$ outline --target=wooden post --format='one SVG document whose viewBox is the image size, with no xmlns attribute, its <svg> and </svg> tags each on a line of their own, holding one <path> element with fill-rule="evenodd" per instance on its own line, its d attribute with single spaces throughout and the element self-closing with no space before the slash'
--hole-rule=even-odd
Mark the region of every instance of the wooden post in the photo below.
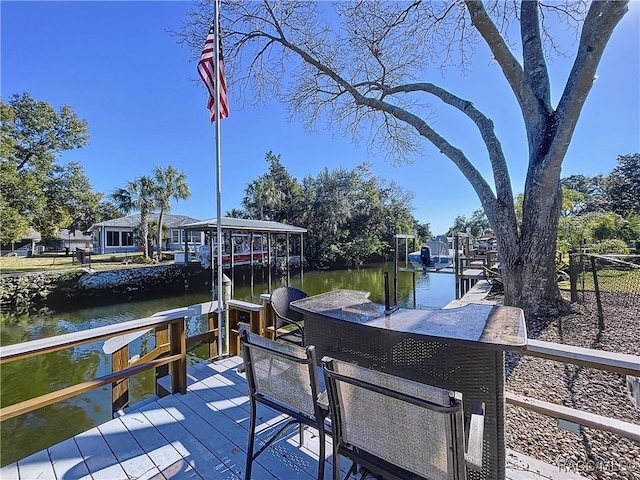
<svg viewBox="0 0 640 480">
<path fill-rule="evenodd" d="M 275 328 L 275 321 L 274 312 L 268 295 L 263 295 L 263 316 L 262 335 L 270 340 L 274 340 Z"/>
<path fill-rule="evenodd" d="M 168 328 L 166 325 L 161 327 L 157 327 L 155 330 L 155 336 L 156 348 L 161 345 L 169 343 L 169 335 Z M 159 379 L 168 375 L 169 373 L 169 369 L 168 365 L 163 365 L 155 369 L 155 385 L 156 395 L 161 396 L 163 395 L 163 391 L 160 390 L 160 386 L 158 382 Z"/>
<path fill-rule="evenodd" d="M 286 260 L 285 258 L 286 263 L 287 283 L 288 287 L 290 284 L 290 237 L 288 231 L 285 236 L 286 240 Z"/>
<path fill-rule="evenodd" d="M 268 274 L 268 291 L 271 292 L 272 290 L 272 285 L 271 287 L 272 281 L 272 247 L 271 242 L 272 236 L 271 232 L 267 232 L 267 242 L 268 256 L 267 254 L 268 262 L 267 266 Z M 275 265 L 275 259 L 274 262 Z M 277 259 L 277 254 L 276 257 Z"/>
<path fill-rule="evenodd" d="M 175 322 L 170 325 L 170 350 L 172 355 L 180 354 L 180 358 L 171 364 L 171 390 L 173 394 L 178 393 L 185 394 L 187 390 L 187 377 L 186 372 L 187 368 L 186 355 L 186 341 L 185 328 L 186 316 L 180 321 Z"/>
<path fill-rule="evenodd" d="M 576 257 L 577 255 L 576 251 L 572 249 L 569 253 L 569 266 L 570 288 L 570 301 L 573 303 L 577 303 L 578 300 L 577 295 L 577 291 L 578 265 L 576 261 Z"/>
<path fill-rule="evenodd" d="M 600 333 L 605 329 L 603 310 L 597 273 L 597 267 L 595 259 L 595 256 L 590 256 L 594 286 L 598 311 L 598 316 L 599 322 L 598 322 Z"/>
<path fill-rule="evenodd" d="M 217 338 L 219 334 L 220 336 L 220 331 L 218 330 L 214 338 L 209 340 L 208 344 L 209 346 L 209 358 L 217 358 L 219 354 L 218 351 L 218 344 Z M 212 312 L 208 314 L 208 327 L 210 331 L 216 330 L 218 327 L 218 323 L 217 312 Z"/>
<path fill-rule="evenodd" d="M 230 356 L 234 356 L 239 354 L 238 343 L 238 337 L 239 311 L 235 308 L 227 304 L 227 308 L 229 319 L 229 332 L 228 336 L 230 339 L 228 352 Z"/>
<path fill-rule="evenodd" d="M 301 232 L 300 237 L 300 278 L 302 289 L 304 289 L 304 265 L 303 267 L 304 261 L 304 246 L 303 235 Z"/>
<path fill-rule="evenodd" d="M 112 413 L 114 413 L 129 405 L 129 378 L 125 378 L 112 383 Z M 127 368 L 129 363 L 129 353 L 128 344 L 123 347 L 112 354 L 112 372 L 115 373 Z"/>
</svg>

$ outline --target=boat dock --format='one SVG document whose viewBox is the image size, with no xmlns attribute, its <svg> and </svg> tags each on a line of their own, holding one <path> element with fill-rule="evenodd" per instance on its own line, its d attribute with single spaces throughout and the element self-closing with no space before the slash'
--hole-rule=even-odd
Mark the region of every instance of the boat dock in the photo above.
<svg viewBox="0 0 640 480">
<path fill-rule="evenodd" d="M 173 479 L 242 479 L 245 465 L 249 416 L 246 377 L 237 371 L 242 362 L 238 356 L 189 366 L 187 391 L 185 395 L 178 394 L 152 398 L 134 405 L 105 423 L 0 469 L 0 477 L 4 480 L 63 479 L 150 480 Z M 310 428 L 306 429 L 302 447 L 298 443 L 298 429 L 294 426 L 289 434 L 274 444 L 254 462 L 253 479 L 313 479 L 317 470 L 318 433 Z M 535 480 L 550 479 L 579 480 L 583 478 L 513 451 L 507 451 L 507 480 Z M 261 423 L 258 430 L 264 438 L 281 424 L 285 417 L 264 406 L 259 406 Z M 328 457 L 325 478 L 332 478 L 332 461 Z M 344 461 L 340 465 L 348 467 L 348 462 Z M 328 444 L 327 451 L 330 455 L 331 448 Z"/>
<path fill-rule="evenodd" d="M 395 244 L 395 255 L 394 259 L 396 276 L 399 272 L 420 273 L 418 274 L 432 273 L 455 274 L 455 298 L 459 299 L 466 295 L 480 280 L 487 280 L 492 272 L 498 272 L 500 267 L 497 258 L 497 252 L 493 250 L 479 250 L 471 248 L 469 235 L 459 234 L 447 241 L 449 256 L 449 264 L 445 267 L 436 268 L 430 267 L 419 267 L 414 261 L 410 259 L 410 255 L 416 255 L 418 251 L 410 253 L 409 240 L 413 241 L 413 250 L 417 248 L 415 235 L 411 234 L 394 234 Z M 443 244 L 442 248 L 446 247 L 444 240 L 440 242 L 433 241 L 427 243 L 434 244 L 439 243 Z M 402 262 L 404 267 L 400 266 Z"/>
</svg>

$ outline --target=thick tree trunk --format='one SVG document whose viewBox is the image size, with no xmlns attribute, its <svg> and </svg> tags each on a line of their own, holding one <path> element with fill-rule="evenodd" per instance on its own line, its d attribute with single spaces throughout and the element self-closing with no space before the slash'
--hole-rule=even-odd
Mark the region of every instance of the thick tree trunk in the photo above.
<svg viewBox="0 0 640 480">
<path fill-rule="evenodd" d="M 163 238 L 162 231 L 164 215 L 164 209 L 161 209 L 159 216 L 158 222 L 157 237 L 157 257 L 158 261 L 162 261 L 162 244 Z"/>
<path fill-rule="evenodd" d="M 149 258 L 148 231 L 149 233 L 148 214 L 144 209 L 141 213 L 141 226 L 143 241 L 143 250 L 144 258 L 147 259 Z"/>
<path fill-rule="evenodd" d="M 542 233 L 534 232 L 528 239 L 521 239 L 520 245 L 499 245 L 499 256 L 502 266 L 502 273 L 504 288 L 504 305 L 513 305 L 523 308 L 528 315 L 556 315 L 565 311 L 568 307 L 567 303 L 563 298 L 557 285 L 555 263 L 555 238 Z"/>
<path fill-rule="evenodd" d="M 531 187 L 531 196 L 525 199 L 523 210 L 523 220 L 519 233 L 504 226 L 508 224 L 498 216 L 496 223 L 497 227 L 498 255 L 500 260 L 504 287 L 505 304 L 521 307 L 529 315 L 556 315 L 568 311 L 569 303 L 562 298 L 557 282 L 555 259 L 556 253 L 558 216 L 556 212 L 560 207 L 562 198 L 558 179 L 548 178 L 546 186 L 544 181 L 537 181 L 537 187 Z"/>
</svg>

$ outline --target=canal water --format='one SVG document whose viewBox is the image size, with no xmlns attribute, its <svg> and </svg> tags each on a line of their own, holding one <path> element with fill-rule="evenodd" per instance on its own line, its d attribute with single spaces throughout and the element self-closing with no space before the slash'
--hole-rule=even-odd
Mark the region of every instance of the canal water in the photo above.
<svg viewBox="0 0 640 480">
<path fill-rule="evenodd" d="M 5 465 L 111 419 L 111 388 L 107 386 L 57 404 L 2 422 L 0 430 L 0 465 Z M 0 345 L 8 345 L 146 317 L 163 310 L 210 301 L 211 294 L 180 292 L 174 296 L 61 312 L 48 312 L 42 315 L 17 315 L 6 312 L 0 314 Z M 111 357 L 103 353 L 101 342 L 81 346 L 3 365 L 0 370 L 0 405 L 5 406 L 104 375 L 111 373 Z M 384 273 L 389 272 L 390 285 L 394 284 L 394 264 L 379 264 L 357 269 L 334 271 L 315 271 L 290 276 L 289 284 L 302 289 L 311 295 L 341 288 L 368 291 L 372 300 L 384 303 Z M 445 273 L 418 274 L 399 272 L 397 278 L 397 305 L 412 308 L 437 308 L 445 305 L 455 297 L 454 275 Z M 233 298 L 261 304 L 260 295 L 287 283 L 286 278 L 266 278 L 234 275 Z M 130 402 L 134 403 L 154 393 L 154 374 L 150 371 L 135 376 L 130 383 Z M 149 333 L 130 345 L 130 353 L 144 352 L 153 347 L 153 337 Z M 187 322 L 187 335 L 198 333 L 204 325 L 201 319 L 196 317 Z M 189 355 L 189 362 L 194 363 L 206 358 L 206 349 L 202 347 Z"/>
</svg>

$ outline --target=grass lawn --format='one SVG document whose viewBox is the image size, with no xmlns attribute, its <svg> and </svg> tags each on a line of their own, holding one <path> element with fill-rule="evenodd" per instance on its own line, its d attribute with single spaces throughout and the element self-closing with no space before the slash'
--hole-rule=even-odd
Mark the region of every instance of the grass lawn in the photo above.
<svg viewBox="0 0 640 480">
<path fill-rule="evenodd" d="M 634 269 L 625 271 L 616 269 L 603 269 L 598 271 L 597 279 L 600 290 L 604 292 L 609 292 L 632 293 L 640 294 L 640 269 Z M 592 273 L 588 272 L 578 277 L 578 290 L 594 291 L 594 281 Z M 561 289 L 569 290 L 569 281 L 559 283 Z"/>
<path fill-rule="evenodd" d="M 0 273 L 4 274 L 13 273 L 21 273 L 43 271 L 68 270 L 78 269 L 82 267 L 90 267 L 95 270 L 110 270 L 122 268 L 141 267 L 147 265 L 142 258 L 142 254 L 135 253 L 123 254 L 90 255 L 90 263 L 81 264 L 74 254 L 65 255 L 64 253 L 46 253 L 41 255 L 36 255 L 32 257 L 0 257 Z"/>
</svg>

